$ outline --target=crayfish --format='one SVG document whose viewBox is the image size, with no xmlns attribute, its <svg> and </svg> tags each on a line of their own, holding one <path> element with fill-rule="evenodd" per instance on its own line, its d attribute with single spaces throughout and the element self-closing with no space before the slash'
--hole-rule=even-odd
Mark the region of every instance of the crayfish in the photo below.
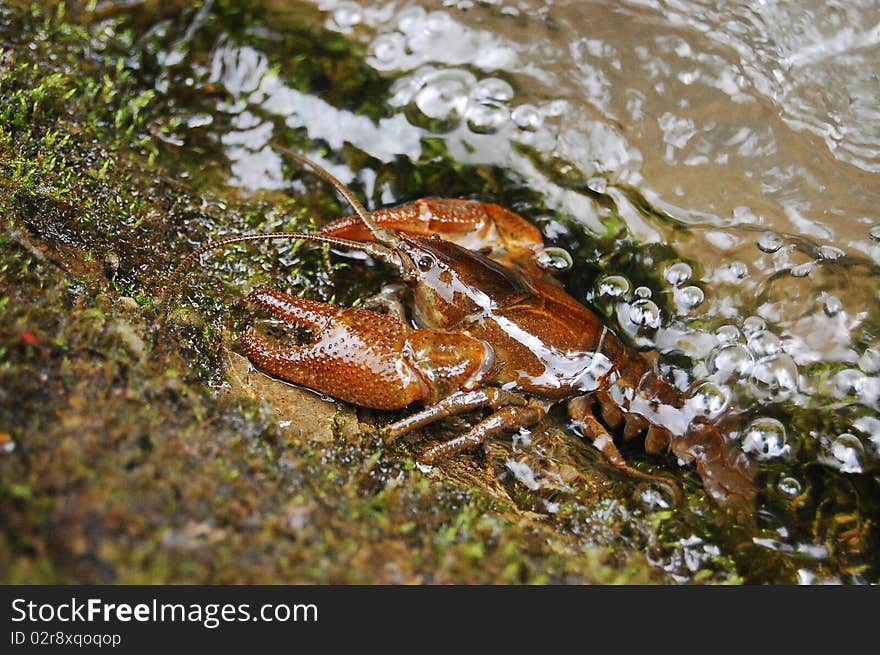
<svg viewBox="0 0 880 655">
<path fill-rule="evenodd" d="M 376 298 L 372 305 L 384 305 L 384 311 L 341 307 L 268 290 L 256 290 L 246 298 L 282 320 L 311 332 L 311 342 L 282 349 L 251 333 L 240 336 L 241 347 L 256 367 L 279 378 L 363 407 L 395 411 L 420 402 L 424 407 L 383 428 L 388 443 L 416 429 L 447 417 L 488 408 L 488 414 L 459 436 L 430 448 L 421 455 L 420 463 L 430 465 L 496 436 L 538 424 L 555 403 L 566 402 L 573 426 L 589 439 L 615 469 L 637 477 L 659 480 L 626 464 L 611 435 L 619 432 L 625 441 L 642 435 L 647 453 L 671 452 L 683 461 L 694 462 L 706 490 L 720 505 L 736 505 L 750 514 L 755 494 L 749 462 L 742 452 L 731 452 L 721 432 L 701 413 L 699 405 L 662 379 L 640 353 L 624 344 L 594 313 L 567 293 L 552 273 L 559 257 L 545 247 L 538 227 L 499 205 L 472 200 L 426 199 L 399 207 L 370 213 L 344 185 L 324 169 L 298 153 L 282 149 L 332 183 L 356 211 L 355 215 L 337 220 L 318 233 L 284 232 L 241 235 L 206 244 L 185 257 L 170 279 L 171 289 L 182 271 L 202 253 L 233 243 L 266 239 L 300 239 L 359 250 L 395 269 L 410 294 L 409 313 L 399 297 Z M 668 483 L 676 502 L 681 498 L 677 484 Z"/>
</svg>

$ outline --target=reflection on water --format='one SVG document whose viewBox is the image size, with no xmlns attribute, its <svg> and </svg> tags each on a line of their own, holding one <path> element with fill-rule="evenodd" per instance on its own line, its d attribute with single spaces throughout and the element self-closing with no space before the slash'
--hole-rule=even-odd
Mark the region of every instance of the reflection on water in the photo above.
<svg viewBox="0 0 880 655">
<path fill-rule="evenodd" d="M 766 464 L 771 496 L 793 503 L 815 484 L 815 475 L 791 462 L 814 462 L 848 476 L 875 470 L 880 450 L 880 314 L 880 178 L 880 9 L 875 2 L 723 2 L 631 0 L 623 3 L 520 0 L 516 2 L 371 2 L 320 0 L 313 5 L 325 27 L 363 44 L 367 64 L 388 84 L 378 118 L 356 113 L 318 93 L 301 91 L 285 73 L 285 54 L 261 49 L 257 39 L 226 34 L 213 45 L 207 65 L 194 67 L 200 84 L 225 90 L 215 109 L 225 120 L 194 113 L 183 127 L 216 136 L 229 160 L 228 183 L 247 191 L 288 187 L 291 174 L 270 144 L 285 129 L 297 129 L 336 152 L 348 144 L 381 163 L 425 158 L 426 138 L 439 138 L 457 163 L 499 166 L 540 195 L 547 212 L 558 212 L 594 235 L 606 234 L 609 217 L 616 216 L 637 245 L 664 244 L 685 261 L 652 261 L 665 284 L 650 288 L 614 269 L 597 279 L 584 298 L 604 307 L 634 342 L 688 358 L 690 369 L 670 367 L 668 374 L 713 416 L 729 411 L 748 415 L 732 433 L 752 459 Z M 401 201 L 368 165 L 357 170 L 315 156 L 344 182 L 358 181 L 368 198 L 386 204 Z M 784 543 L 784 534 L 767 548 L 824 554 L 823 548 Z M 796 418 L 809 410 L 829 417 L 806 431 Z M 268 3 L 282 26 L 294 11 L 283 3 Z M 805 443 L 794 443 L 795 430 L 806 433 Z M 691 554 L 710 548 L 697 539 Z"/>
</svg>

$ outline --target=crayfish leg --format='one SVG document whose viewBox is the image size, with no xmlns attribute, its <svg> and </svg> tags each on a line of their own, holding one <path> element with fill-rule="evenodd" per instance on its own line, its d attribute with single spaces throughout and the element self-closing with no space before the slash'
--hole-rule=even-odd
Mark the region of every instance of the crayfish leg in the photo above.
<svg viewBox="0 0 880 655">
<path fill-rule="evenodd" d="M 659 454 L 665 452 L 670 449 L 671 445 L 672 436 L 669 430 L 661 426 L 655 425 L 651 425 L 648 429 L 645 439 L 645 451 L 649 454 Z"/>
<path fill-rule="evenodd" d="M 523 395 L 492 387 L 488 387 L 471 391 L 459 391 L 411 415 L 384 428 L 385 443 L 389 443 L 414 430 L 432 423 L 444 418 L 461 414 L 487 405 L 495 409 L 508 405 L 514 405 L 525 406 L 528 402 Z"/>
<path fill-rule="evenodd" d="M 688 456 L 695 460 L 697 470 L 708 493 L 722 505 L 735 506 L 746 515 L 753 513 L 753 506 L 757 491 L 754 485 L 755 472 L 749 460 L 743 453 L 731 454 L 722 435 L 715 426 L 708 424 L 697 424 L 691 426 L 684 438 L 672 440 L 671 450 L 680 457 Z"/>
<path fill-rule="evenodd" d="M 612 437 L 593 413 L 590 407 L 590 399 L 585 395 L 572 400 L 569 404 L 569 412 L 574 423 L 602 454 L 607 463 L 611 465 L 614 469 L 631 477 L 658 484 L 667 489 L 674 505 L 680 505 L 682 498 L 682 491 L 678 484 L 664 475 L 654 475 L 643 472 L 628 465 L 614 442 Z"/>
<path fill-rule="evenodd" d="M 643 417 L 637 414 L 629 413 L 624 416 L 623 437 L 624 441 L 628 442 L 637 437 L 642 436 L 649 427 L 649 422 Z"/>
<path fill-rule="evenodd" d="M 377 311 L 391 317 L 405 325 L 408 323 L 408 315 L 401 299 L 406 288 L 401 284 L 389 284 L 384 286 L 379 293 L 365 299 L 364 304 L 364 308 L 372 311 Z"/>
<path fill-rule="evenodd" d="M 601 391 L 596 393 L 596 397 L 598 401 L 602 420 L 610 430 L 618 430 L 623 424 L 625 419 L 625 415 L 623 411 L 614 401 L 610 394 L 606 391 Z"/>
<path fill-rule="evenodd" d="M 546 414 L 546 410 L 542 404 L 530 400 L 525 406 L 519 407 L 510 405 L 502 408 L 481 421 L 465 434 L 430 448 L 418 459 L 421 464 L 431 465 L 438 461 L 452 456 L 466 449 L 478 446 L 499 433 L 512 431 L 522 427 L 529 427 L 539 422 Z"/>
</svg>

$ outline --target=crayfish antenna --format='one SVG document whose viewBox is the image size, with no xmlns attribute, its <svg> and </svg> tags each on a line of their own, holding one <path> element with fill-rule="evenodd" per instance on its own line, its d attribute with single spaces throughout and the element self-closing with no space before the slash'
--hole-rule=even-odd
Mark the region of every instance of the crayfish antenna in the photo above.
<svg viewBox="0 0 880 655">
<path fill-rule="evenodd" d="M 161 296 L 161 301 L 166 307 L 166 317 L 170 303 L 174 298 L 180 287 L 180 283 L 185 273 L 195 260 L 205 253 L 237 243 L 266 240 L 291 239 L 325 243 L 351 249 L 360 250 L 379 260 L 387 263 L 402 271 L 402 264 L 399 256 L 391 249 L 380 244 L 356 241 L 317 234 L 298 232 L 274 232 L 272 233 L 253 233 L 235 236 L 208 243 L 200 247 L 189 254 L 178 264 L 166 283 L 164 292 Z"/>
<path fill-rule="evenodd" d="M 270 145 L 308 167 L 333 185 L 351 206 L 370 231 L 374 238 L 380 243 L 391 248 L 399 248 L 400 236 L 394 231 L 381 227 L 373 220 L 365 207 L 353 193 L 337 178 L 324 168 L 312 160 L 301 154 L 275 142 L 271 142 Z"/>
<path fill-rule="evenodd" d="M 361 242 L 323 235 L 298 232 L 277 232 L 261 234 L 252 233 L 231 237 L 203 245 L 185 257 L 175 269 L 168 280 L 160 297 L 161 302 L 166 305 L 166 319 L 168 314 L 168 306 L 178 292 L 181 281 L 186 270 L 203 254 L 236 243 L 262 240 L 293 239 L 324 243 L 363 251 L 375 258 L 393 266 L 404 275 L 407 269 L 397 250 L 400 245 L 400 237 L 396 232 L 380 227 L 370 216 L 369 212 L 353 193 L 341 181 L 320 165 L 303 155 L 273 141 L 272 146 L 310 168 L 334 186 L 351 206 L 373 235 L 377 243 Z"/>
</svg>

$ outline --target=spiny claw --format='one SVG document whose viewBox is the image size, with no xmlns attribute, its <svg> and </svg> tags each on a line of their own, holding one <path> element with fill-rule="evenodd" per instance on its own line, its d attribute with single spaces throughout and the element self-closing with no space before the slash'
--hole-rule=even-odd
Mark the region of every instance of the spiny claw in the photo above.
<svg viewBox="0 0 880 655">
<path fill-rule="evenodd" d="M 406 327 L 391 317 L 358 308 L 342 309 L 334 305 L 291 296 L 277 291 L 263 290 L 251 293 L 247 299 L 263 307 L 281 319 L 309 329 L 313 335 L 311 343 L 285 348 L 270 345 L 265 339 L 252 334 L 245 334 L 239 339 L 250 360 L 262 370 L 283 379 L 358 405 L 379 409 L 400 409 L 422 396 L 420 381 L 402 358 L 406 337 Z"/>
<path fill-rule="evenodd" d="M 275 316 L 292 324 L 301 326 L 317 332 L 323 329 L 341 311 L 335 305 L 292 296 L 273 290 L 258 290 L 252 292 L 246 297 L 245 301 L 261 306 Z"/>
</svg>

